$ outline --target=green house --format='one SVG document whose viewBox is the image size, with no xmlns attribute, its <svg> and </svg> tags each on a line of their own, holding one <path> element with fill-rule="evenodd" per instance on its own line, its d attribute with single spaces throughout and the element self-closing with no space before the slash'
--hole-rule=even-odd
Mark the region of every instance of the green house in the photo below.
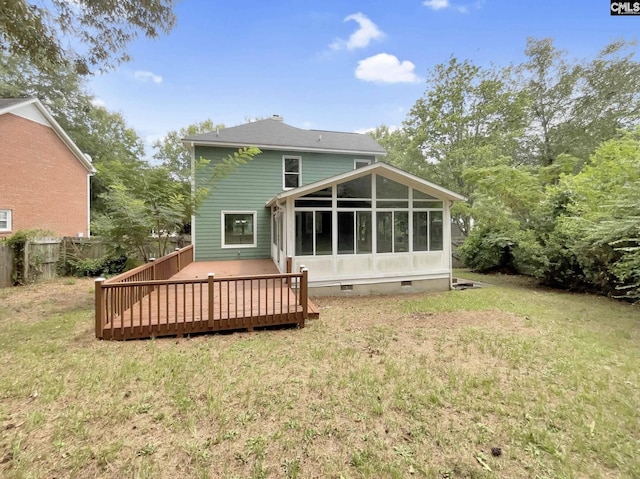
<svg viewBox="0 0 640 479">
<path fill-rule="evenodd" d="M 450 208 L 453 202 L 465 199 L 451 191 L 379 161 L 387 152 L 369 136 L 355 133 L 298 129 L 284 123 L 281 117 L 275 117 L 185 138 L 183 142 L 194 158 L 207 158 L 212 166 L 243 146 L 256 146 L 263 152 L 217 183 L 211 194 L 200 207 L 192 222 L 192 238 L 196 261 L 251 259 L 272 259 L 279 270 L 285 273 L 288 256 L 292 258 L 294 271 L 304 264 L 309 270 L 309 286 L 314 294 L 363 294 L 381 292 L 439 290 L 449 288 L 451 283 Z"/>
</svg>

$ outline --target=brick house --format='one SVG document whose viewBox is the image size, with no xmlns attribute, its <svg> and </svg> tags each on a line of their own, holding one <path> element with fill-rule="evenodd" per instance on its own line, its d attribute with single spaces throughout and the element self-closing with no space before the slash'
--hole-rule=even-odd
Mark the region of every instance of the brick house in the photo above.
<svg viewBox="0 0 640 479">
<path fill-rule="evenodd" d="M 0 239 L 23 229 L 43 229 L 60 236 L 89 236 L 89 178 L 95 172 L 90 158 L 79 149 L 38 99 L 0 99 L 0 197 Z"/>
</svg>

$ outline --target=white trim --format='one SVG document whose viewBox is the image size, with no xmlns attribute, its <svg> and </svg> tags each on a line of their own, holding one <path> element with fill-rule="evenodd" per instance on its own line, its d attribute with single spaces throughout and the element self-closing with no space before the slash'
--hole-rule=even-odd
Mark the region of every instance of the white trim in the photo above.
<svg viewBox="0 0 640 479">
<path fill-rule="evenodd" d="M 257 247 L 257 211 L 253 211 L 223 210 L 221 213 L 221 249 L 253 248 Z M 253 222 L 252 226 L 253 230 L 253 244 L 233 244 L 225 245 L 225 214 L 244 214 L 253 216 Z"/>
<path fill-rule="evenodd" d="M 256 147 L 262 150 L 290 151 L 299 152 L 318 152 L 333 153 L 346 154 L 380 156 L 385 154 L 387 152 L 362 150 L 350 150 L 325 148 L 303 147 L 299 147 L 287 145 L 251 144 L 251 146 Z M 240 148 L 247 147 L 249 143 L 221 142 L 200 140 L 194 143 L 200 146 Z"/>
<path fill-rule="evenodd" d="M 196 188 L 196 182 L 195 175 L 196 177 L 195 166 L 195 147 L 193 142 L 192 142 L 189 149 L 190 153 L 191 177 L 191 195 L 192 201 L 195 196 Z M 195 262 L 196 248 L 195 233 L 196 213 L 195 209 L 193 209 L 191 217 L 191 226 L 190 230 L 191 244 L 193 247 L 193 259 Z"/>
<path fill-rule="evenodd" d="M 464 201 L 466 198 L 459 194 L 385 163 L 377 162 L 371 165 L 347 172 L 296 188 L 287 190 L 280 193 L 269 200 L 266 204 L 267 207 L 272 205 L 273 203 L 289 197 L 298 197 L 325 188 L 331 184 L 343 182 L 373 173 L 381 174 L 386 177 L 410 187 L 417 189 L 433 196 L 440 200 Z"/>
<path fill-rule="evenodd" d="M 282 184 L 283 190 L 291 190 L 302 186 L 302 156 L 293 155 L 289 155 L 285 154 L 286 155 L 282 155 Z M 286 173 L 285 167 L 286 163 L 286 159 L 298 159 L 298 187 L 286 187 L 286 182 L 285 180 L 286 174 L 291 174 L 289 175 L 296 174 L 291 172 Z"/>
<path fill-rule="evenodd" d="M 369 159 L 360 159 L 356 158 L 355 160 L 354 158 L 354 170 L 360 168 L 362 168 L 362 166 L 360 167 L 357 166 L 358 163 L 364 163 L 366 167 L 367 166 L 371 165 L 373 162 L 373 160 Z"/>
<path fill-rule="evenodd" d="M 8 209 L 0 209 L 0 212 L 5 213 L 6 213 L 6 215 L 7 227 L 5 228 L 0 227 L 0 232 L 4 233 L 13 231 L 12 230 L 12 210 Z"/>
</svg>

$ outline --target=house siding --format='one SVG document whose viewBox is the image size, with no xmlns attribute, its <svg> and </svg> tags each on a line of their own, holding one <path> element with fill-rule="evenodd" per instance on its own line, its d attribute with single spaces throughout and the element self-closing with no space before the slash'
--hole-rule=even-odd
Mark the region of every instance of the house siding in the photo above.
<svg viewBox="0 0 640 479">
<path fill-rule="evenodd" d="M 210 194 L 200 207 L 196 214 L 194 238 L 196 261 L 235 259 L 262 259 L 271 257 L 271 226 L 270 209 L 264 207 L 267 201 L 283 190 L 282 156 L 287 155 L 301 157 L 302 184 L 307 184 L 349 171 L 354 169 L 354 159 L 376 159 L 372 156 L 298 152 L 282 150 L 263 150 L 263 152 L 247 163 L 239 167 L 235 172 L 219 181 L 211 190 Z M 257 246 L 249 248 L 221 248 L 222 236 L 221 211 L 257 211 Z M 204 158 L 211 161 L 210 167 L 237 150 L 229 148 L 222 148 L 195 146 L 195 158 Z"/>
<path fill-rule="evenodd" d="M 0 116 L 0 143 L 2 147 L 0 154 L 0 209 L 8 209 L 12 211 L 12 232 L 0 233 L 0 237 L 9 235 L 21 229 L 43 229 L 60 236 L 88 235 L 88 190 L 87 171 L 53 129 L 40 123 L 9 113 Z"/>
</svg>

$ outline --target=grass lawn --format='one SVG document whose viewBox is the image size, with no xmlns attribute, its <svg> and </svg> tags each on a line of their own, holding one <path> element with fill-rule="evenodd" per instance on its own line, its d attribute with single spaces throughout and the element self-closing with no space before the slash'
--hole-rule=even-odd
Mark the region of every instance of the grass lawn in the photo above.
<svg viewBox="0 0 640 479">
<path fill-rule="evenodd" d="M 545 290 L 519 277 L 465 275 L 488 283 L 487 288 L 420 295 L 354 298 L 318 298 L 322 316 L 301 330 L 287 329 L 128 342 L 104 342 L 93 339 L 92 281 L 63 279 L 29 287 L 0 290 L 0 476 L 4 478 L 129 477 L 152 478 L 200 477 L 375 478 L 640 478 L 640 308 L 600 297 Z M 501 455 L 493 457 L 491 448 L 500 448 Z"/>
</svg>

